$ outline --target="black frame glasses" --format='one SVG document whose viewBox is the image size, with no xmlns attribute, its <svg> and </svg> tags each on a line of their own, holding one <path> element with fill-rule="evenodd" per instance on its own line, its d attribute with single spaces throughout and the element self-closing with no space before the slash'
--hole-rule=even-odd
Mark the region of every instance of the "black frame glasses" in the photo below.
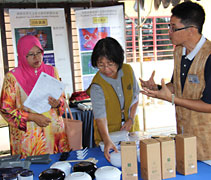
<svg viewBox="0 0 211 180">
<path fill-rule="evenodd" d="M 40 57 L 42 53 L 42 51 L 38 51 L 37 53 L 30 53 L 25 57 L 30 58 L 34 58 L 36 55 L 36 57 Z"/>
<path fill-rule="evenodd" d="M 173 28 L 169 23 L 168 27 L 170 31 L 170 32 L 174 32 L 186 29 L 193 27 L 194 27 L 196 26 L 192 26 L 192 25 L 180 28 Z"/>
<path fill-rule="evenodd" d="M 116 67 L 116 63 L 112 62 L 108 63 L 105 65 L 101 63 L 97 63 L 97 68 L 100 69 L 105 69 L 106 67 L 109 68 L 109 69 L 114 67 L 115 65 Z"/>
</svg>

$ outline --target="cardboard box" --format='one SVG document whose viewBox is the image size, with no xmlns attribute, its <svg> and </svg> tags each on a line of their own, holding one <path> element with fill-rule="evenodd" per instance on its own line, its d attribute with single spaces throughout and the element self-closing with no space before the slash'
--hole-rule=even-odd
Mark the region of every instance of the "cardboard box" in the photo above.
<svg viewBox="0 0 211 180">
<path fill-rule="evenodd" d="M 162 179 L 173 178 L 171 177 L 176 177 L 176 171 L 175 160 L 176 162 L 175 155 L 176 157 L 175 150 L 175 142 L 172 138 L 168 137 L 164 137 L 162 138 L 157 138 L 156 140 L 160 142 L 161 158 L 161 175 Z"/>
<path fill-rule="evenodd" d="M 122 179 L 125 180 L 138 180 L 138 176 L 137 159 L 137 150 L 136 143 L 131 141 L 132 142 L 121 142 L 121 154 L 122 172 Z"/>
<path fill-rule="evenodd" d="M 181 135 L 177 135 L 175 141 L 176 139 L 176 168 L 178 172 L 184 175 L 194 174 L 197 173 L 197 153 L 196 138 L 195 136 L 191 136 L 186 134 L 183 135 L 179 134 Z"/>
<path fill-rule="evenodd" d="M 160 148 L 160 144 L 157 140 L 153 139 L 145 139 L 140 141 L 140 151 L 141 175 L 142 179 L 147 180 L 161 180 L 161 167 Z"/>
</svg>

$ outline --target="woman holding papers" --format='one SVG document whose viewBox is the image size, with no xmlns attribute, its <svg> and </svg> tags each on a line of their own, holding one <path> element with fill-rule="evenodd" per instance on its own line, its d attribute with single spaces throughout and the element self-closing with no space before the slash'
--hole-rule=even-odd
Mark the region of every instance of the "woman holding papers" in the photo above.
<svg viewBox="0 0 211 180">
<path fill-rule="evenodd" d="M 8 123 L 10 130 L 10 143 L 12 155 L 20 154 L 22 158 L 33 155 L 50 154 L 69 151 L 68 141 L 64 129 L 64 125 L 62 117 L 64 110 L 63 106 L 64 104 L 62 97 L 57 100 L 52 97 L 48 97 L 49 104 L 51 105 L 51 109 L 47 112 L 39 114 L 24 106 L 24 102 L 31 92 L 42 71 L 55 78 L 59 79 L 57 71 L 53 66 L 43 64 L 43 49 L 39 41 L 35 36 L 28 35 L 21 38 L 18 42 L 17 48 L 18 56 L 18 67 L 8 72 L 5 77 L 2 89 L 0 103 L 0 110 L 1 114 Z"/>
</svg>

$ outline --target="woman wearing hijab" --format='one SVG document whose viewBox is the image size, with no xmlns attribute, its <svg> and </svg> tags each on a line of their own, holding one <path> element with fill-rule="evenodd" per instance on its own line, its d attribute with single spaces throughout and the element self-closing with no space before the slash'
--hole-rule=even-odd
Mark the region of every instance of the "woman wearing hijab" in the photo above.
<svg viewBox="0 0 211 180">
<path fill-rule="evenodd" d="M 0 105 L 0 110 L 1 114 L 8 123 L 10 130 L 10 143 L 12 155 L 20 154 L 22 158 L 33 155 L 50 154 L 69 151 L 69 147 L 66 135 L 64 131 L 64 125 L 62 117 L 64 110 L 63 106 L 64 104 L 62 96 L 57 100 L 52 97 L 48 98 L 51 109 L 43 114 L 39 114 L 22 105 L 31 92 L 42 71 L 55 78 L 59 79 L 58 73 L 56 69 L 49 65 L 45 65 L 43 62 L 43 49 L 39 41 L 35 36 L 28 35 L 21 38 L 18 42 L 17 48 L 18 56 L 18 67 L 8 72 L 5 76 L 1 94 Z"/>
</svg>

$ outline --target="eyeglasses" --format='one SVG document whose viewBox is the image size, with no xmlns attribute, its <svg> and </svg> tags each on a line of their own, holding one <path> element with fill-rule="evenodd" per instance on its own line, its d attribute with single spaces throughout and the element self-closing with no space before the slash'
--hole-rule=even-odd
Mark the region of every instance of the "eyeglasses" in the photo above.
<svg viewBox="0 0 211 180">
<path fill-rule="evenodd" d="M 168 27 L 170 31 L 170 32 L 174 32 L 186 29 L 193 27 L 196 27 L 191 25 L 192 26 L 188 26 L 180 28 L 176 28 L 172 27 L 169 23 Z"/>
<path fill-rule="evenodd" d="M 107 67 L 108 68 L 112 68 L 116 66 L 116 63 L 112 62 L 109 62 L 109 63 L 105 65 L 102 63 L 98 63 L 97 66 L 98 69 L 105 69 Z"/>
<path fill-rule="evenodd" d="M 36 55 L 36 57 L 40 57 L 42 53 L 42 51 L 38 51 L 37 53 L 30 53 L 25 57 L 30 58 L 34 58 Z"/>
</svg>

